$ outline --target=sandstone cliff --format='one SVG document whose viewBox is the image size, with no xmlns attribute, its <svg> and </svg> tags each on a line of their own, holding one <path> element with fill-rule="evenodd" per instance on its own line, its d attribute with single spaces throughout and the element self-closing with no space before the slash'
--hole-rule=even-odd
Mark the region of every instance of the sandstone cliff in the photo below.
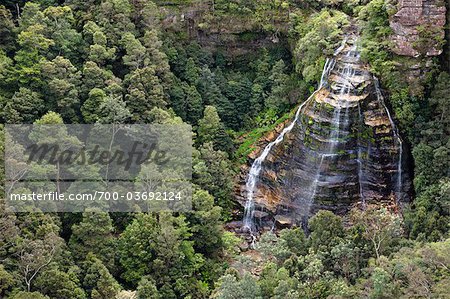
<svg viewBox="0 0 450 299">
<path fill-rule="evenodd" d="M 258 226 L 270 226 L 274 223 L 281 227 L 300 223 L 319 209 L 331 210 L 339 214 L 344 214 L 356 204 L 375 203 L 397 204 L 408 200 L 411 185 L 405 165 L 405 157 L 402 145 L 376 80 L 369 72 L 367 66 L 360 61 L 354 38 L 347 43 L 340 55 L 333 60 L 326 82 L 305 105 L 297 122 L 281 143 L 274 146 L 263 163 L 253 196 L 254 206 L 253 218 Z M 240 181 L 240 200 L 243 205 L 249 194 L 244 182 Z M 246 179 L 249 167 L 243 167 L 241 179 Z"/>
<path fill-rule="evenodd" d="M 162 20 L 162 27 L 166 30 L 171 30 L 179 33 L 190 40 L 196 40 L 203 48 L 214 52 L 219 51 L 226 56 L 234 58 L 243 55 L 252 54 L 256 49 L 282 45 L 282 47 L 288 47 L 286 38 L 281 38 L 279 32 L 287 33 L 288 23 L 287 16 L 275 24 L 276 29 L 272 32 L 266 31 L 261 29 L 254 16 L 250 14 L 233 14 L 214 12 L 213 2 L 198 1 L 200 2 L 189 3 L 177 5 L 160 5 L 160 12 Z"/>
<path fill-rule="evenodd" d="M 399 0 L 397 13 L 390 18 L 390 25 L 394 32 L 393 39 L 394 43 L 393 50 L 396 54 L 406 56 L 416 57 L 421 56 L 439 56 L 442 52 L 442 48 L 445 35 L 444 26 L 446 22 L 446 9 L 444 0 Z"/>
</svg>

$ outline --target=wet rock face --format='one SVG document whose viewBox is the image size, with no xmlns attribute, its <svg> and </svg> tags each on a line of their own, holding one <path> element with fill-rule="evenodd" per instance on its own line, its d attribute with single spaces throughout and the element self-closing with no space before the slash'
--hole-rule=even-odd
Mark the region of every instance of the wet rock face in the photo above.
<svg viewBox="0 0 450 299">
<path fill-rule="evenodd" d="M 438 42 L 443 39 L 445 34 L 444 30 L 446 21 L 446 13 L 445 0 L 398 0 L 398 12 L 390 18 L 390 25 L 394 32 L 393 38 L 394 44 L 393 50 L 396 54 L 406 56 L 417 57 L 421 55 L 430 56 L 439 56 L 442 52 L 442 45 Z"/>
<path fill-rule="evenodd" d="M 281 143 L 275 145 L 261 165 L 261 171 L 253 192 L 254 210 L 265 213 L 253 218 L 257 226 L 270 226 L 270 222 L 281 227 L 302 223 L 319 209 L 331 210 L 339 214 L 346 214 L 355 204 L 407 201 L 410 185 L 404 161 L 401 144 L 375 79 L 360 60 L 354 41 L 350 40 L 333 62 L 325 83 L 304 106 L 297 122 Z M 248 196 L 245 182 L 241 182 L 240 189 L 243 203 Z"/>
</svg>

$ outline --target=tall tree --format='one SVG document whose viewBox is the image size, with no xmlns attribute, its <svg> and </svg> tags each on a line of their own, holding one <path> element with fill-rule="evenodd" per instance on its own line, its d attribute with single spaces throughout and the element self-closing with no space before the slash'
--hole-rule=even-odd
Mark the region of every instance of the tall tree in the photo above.
<svg viewBox="0 0 450 299">
<path fill-rule="evenodd" d="M 100 117 L 99 116 L 98 122 L 108 124 L 127 123 L 130 118 L 131 118 L 131 114 L 129 110 L 126 106 L 126 104 L 121 97 L 108 96 L 100 105 L 99 109 L 99 113 Z"/>
<path fill-rule="evenodd" d="M 85 259 L 88 253 L 92 253 L 104 263 L 110 271 L 114 271 L 115 241 L 113 235 L 114 229 L 112 225 L 112 221 L 108 214 L 108 213 L 92 210 L 84 212 L 82 221 L 78 224 L 73 225 L 72 230 L 72 234 L 70 238 L 69 245 L 77 261 L 81 261 Z"/>
<path fill-rule="evenodd" d="M 191 85 L 197 85 L 197 84 L 199 81 L 200 75 L 200 71 L 196 64 L 194 59 L 192 57 L 188 59 L 186 64 L 185 66 L 184 77 L 187 82 Z"/>
<path fill-rule="evenodd" d="M 122 38 L 122 43 L 126 50 L 126 54 L 123 58 L 124 64 L 129 67 L 130 73 L 125 76 L 124 83 L 127 89 L 127 93 L 125 99 L 132 115 L 133 121 L 148 121 L 148 114 L 152 108 L 156 107 L 163 108 L 166 104 L 166 97 L 161 79 L 158 77 L 159 65 L 153 64 L 151 58 L 146 54 L 146 49 L 141 43 L 133 34 L 129 33 Z"/>
<path fill-rule="evenodd" d="M 285 74 L 285 64 L 283 60 L 279 60 L 273 67 L 271 71 L 271 74 L 269 78 L 272 83 L 272 87 L 268 97 L 265 101 L 265 107 L 270 108 L 280 111 L 285 111 L 289 106 L 289 99 L 287 95 L 288 91 L 288 84 L 289 76 Z"/>
<path fill-rule="evenodd" d="M 49 53 L 47 53 L 47 57 L 51 59 L 57 56 L 63 56 L 74 63 L 78 63 L 81 61 L 82 47 L 82 35 L 75 28 L 75 20 L 71 8 L 68 6 L 50 6 L 43 11 L 44 17 L 44 23 L 46 26 L 46 35 L 54 41 Z"/>
<path fill-rule="evenodd" d="M 126 281 L 135 284 L 143 275 L 148 275 L 155 281 L 162 298 L 176 298 L 176 296 L 185 296 L 195 290 L 195 276 L 202 262 L 201 255 L 195 253 L 192 246 L 192 242 L 188 240 L 191 235 L 183 216 L 175 217 L 167 212 L 160 212 L 158 217 L 150 214 L 139 214 L 133 222 L 126 229 L 121 236 L 119 242 L 119 250 L 120 260 L 124 270 L 123 276 Z"/>
<path fill-rule="evenodd" d="M 25 284 L 27 291 L 30 292 L 33 283 L 38 274 L 40 274 L 53 260 L 64 242 L 56 233 L 51 231 L 40 237 L 33 240 L 25 240 L 18 251 L 18 266 L 22 279 Z"/>
<path fill-rule="evenodd" d="M 196 251 L 202 253 L 208 257 L 217 257 L 220 251 L 223 247 L 222 240 L 221 213 L 222 209 L 219 207 L 214 205 L 214 198 L 206 191 L 202 190 L 198 190 L 193 194 L 192 203 L 193 209 L 192 213 L 188 214 L 187 220 L 189 221 L 192 233 L 192 238 L 194 241 L 194 247 Z"/>
<path fill-rule="evenodd" d="M 121 43 L 121 39 L 123 35 L 129 32 L 134 33 L 135 31 L 135 25 L 131 22 L 132 6 L 128 0 L 101 0 L 100 5 L 96 6 L 95 17 L 97 24 L 105 29 L 105 33 L 110 41 L 112 46 L 119 47 Z"/>
<path fill-rule="evenodd" d="M 111 71 L 101 67 L 96 63 L 92 61 L 87 61 L 84 65 L 82 71 L 82 79 L 81 96 L 83 99 L 87 99 L 89 93 L 93 88 L 97 88 L 101 89 L 105 91 L 107 95 L 112 95 L 116 96 L 122 94 L 122 83 L 120 79 L 115 76 Z"/>
<path fill-rule="evenodd" d="M 139 282 L 137 289 L 136 296 L 137 294 L 137 299 L 160 299 L 161 297 L 156 287 L 154 282 L 151 277 L 147 276 L 143 276 Z"/>
<path fill-rule="evenodd" d="M 202 99 L 195 86 L 184 84 L 183 85 L 184 91 L 186 98 L 186 118 L 188 122 L 195 125 L 201 117 L 202 115 Z"/>
<path fill-rule="evenodd" d="M 51 61 L 42 62 L 41 66 L 43 79 L 45 80 L 45 92 L 48 102 L 48 110 L 52 110 L 57 112 L 67 121 L 78 122 L 78 113 L 80 106 L 80 96 L 81 74 L 69 60 L 57 55 L 57 57 Z"/>
<path fill-rule="evenodd" d="M 213 142 L 216 138 L 221 127 L 221 121 L 216 108 L 213 106 L 206 106 L 203 114 L 203 118 L 199 120 L 198 127 L 198 139 L 200 145 L 207 142 Z"/>
<path fill-rule="evenodd" d="M 371 243 L 373 250 L 378 262 L 380 257 L 388 248 L 392 241 L 402 233 L 401 220 L 400 216 L 393 213 L 384 208 L 380 208 L 376 206 L 369 206 L 363 211 L 356 208 L 352 210 L 351 218 L 354 224 L 358 226 L 362 229 L 362 236 Z"/>
<path fill-rule="evenodd" d="M 340 242 L 344 236 L 344 229 L 342 221 L 342 218 L 334 214 L 330 211 L 321 210 L 308 221 L 308 226 L 311 231 L 310 239 L 311 247 L 315 252 L 330 252 L 333 246 Z"/>
<path fill-rule="evenodd" d="M 227 133 L 223 124 L 218 114 L 217 109 L 213 106 L 206 106 L 203 114 L 203 118 L 199 120 L 198 127 L 198 131 L 197 143 L 200 144 L 211 142 L 213 142 L 215 149 L 230 153 L 233 147 L 233 142 L 231 138 Z"/>
<path fill-rule="evenodd" d="M 99 26 L 93 21 L 89 21 L 84 25 L 83 30 L 87 43 L 90 44 L 89 48 L 88 59 L 96 63 L 100 66 L 103 66 L 115 58 L 116 48 L 112 47 L 108 47 L 108 41 L 107 37 L 104 32 L 104 29 Z"/>
<path fill-rule="evenodd" d="M 47 29 L 44 20 L 45 17 L 38 4 L 30 2 L 27 2 L 23 9 L 19 24 L 19 28 L 18 43 L 21 49 L 16 52 L 14 59 L 16 61 L 15 72 L 16 79 L 21 86 L 34 87 L 40 87 L 42 82 L 39 80 L 40 68 L 40 64 L 50 47 L 54 45 L 54 41 L 45 35 Z"/>
<path fill-rule="evenodd" d="M 163 51 L 162 47 L 163 45 L 162 41 L 158 38 L 158 33 L 155 29 L 151 29 L 146 31 L 142 39 L 144 45 L 149 59 L 149 64 L 153 65 L 156 71 L 157 76 L 161 79 L 166 88 L 169 88 L 170 79 L 171 73 L 167 55 Z"/>
<path fill-rule="evenodd" d="M 89 294 L 92 299 L 103 299 L 114 298 L 119 292 L 121 288 L 118 283 L 103 264 L 101 260 L 97 258 L 94 254 L 88 253 L 86 260 L 84 264 L 85 270 L 83 285 Z"/>
<path fill-rule="evenodd" d="M 3 104 L 3 107 L 1 115 L 4 120 L 8 123 L 31 123 L 39 117 L 44 110 L 44 100 L 40 94 L 22 86 L 13 96 L 10 100 L 6 100 L 4 103 L 0 103 L 0 105 Z"/>
<path fill-rule="evenodd" d="M 240 281 L 234 275 L 227 274 L 220 278 L 218 286 L 214 292 L 211 298 L 218 299 L 262 299 L 261 290 L 255 279 L 250 274 L 246 273 Z"/>
<path fill-rule="evenodd" d="M 77 266 L 73 267 L 67 272 L 62 271 L 54 267 L 50 269 L 43 271 L 36 280 L 35 287 L 39 292 L 52 298 L 84 299 L 87 297 L 84 291 L 81 287 L 77 272 L 80 270 Z"/>
<path fill-rule="evenodd" d="M 194 151 L 193 155 L 194 157 L 193 164 L 193 182 L 198 185 L 203 189 L 209 191 L 211 195 L 213 195 L 216 200 L 217 205 L 223 208 L 223 213 L 225 218 L 229 217 L 229 213 L 231 212 L 231 208 L 233 204 L 231 200 L 231 195 L 233 183 L 232 182 L 232 173 L 230 163 L 226 153 L 214 150 L 212 143 L 205 143 L 198 151 Z"/>
<path fill-rule="evenodd" d="M 1 5 L 0 6 L 0 49 L 7 52 L 11 51 L 14 47 L 15 33 L 15 25 L 13 21 L 11 13 L 5 6 Z"/>
<path fill-rule="evenodd" d="M 198 90 L 201 95 L 204 102 L 209 105 L 215 105 L 220 102 L 220 100 L 223 96 L 223 95 L 219 87 L 215 81 L 215 74 L 211 72 L 207 66 L 204 66 L 201 70 L 200 75 L 200 79 L 197 85 Z"/>
<path fill-rule="evenodd" d="M 100 117 L 100 111 L 99 111 L 101 106 L 105 101 L 107 97 L 106 93 L 101 89 L 97 88 L 93 88 L 89 93 L 88 99 L 84 102 L 81 108 L 81 112 L 83 116 L 83 120 L 87 123 L 94 123 L 98 121 Z"/>
</svg>

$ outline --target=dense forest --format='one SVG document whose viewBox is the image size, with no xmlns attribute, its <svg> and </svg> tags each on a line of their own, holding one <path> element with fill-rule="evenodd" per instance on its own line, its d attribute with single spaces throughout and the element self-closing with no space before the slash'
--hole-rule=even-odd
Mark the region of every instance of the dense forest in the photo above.
<svg viewBox="0 0 450 299">
<path fill-rule="evenodd" d="M 399 8 L 406 0 L 115 0 L 2 0 L 0 4 L 0 166 L 4 168 L 4 124 L 108 124 L 113 123 L 190 124 L 193 130 L 192 169 L 192 210 L 188 212 L 126 213 L 87 210 L 82 213 L 14 213 L 0 199 L 0 298 L 26 299 L 111 298 L 216 298 L 220 299 L 287 298 L 450 298 L 450 54 L 448 24 L 450 9 L 446 0 L 424 0 L 426 7 L 433 6 L 447 17 L 447 26 L 440 28 L 432 21 L 417 26 L 410 54 L 397 47 L 392 21 Z M 358 205 L 343 216 L 321 209 L 303 226 L 262 232 L 255 244 L 249 245 L 244 236 L 231 229 L 229 224 L 242 220 L 244 207 L 236 200 L 236 186 L 242 166 L 259 147 L 262 139 L 294 116 L 296 110 L 318 87 L 326 60 L 340 45 L 345 33 L 358 31 L 362 60 L 379 79 L 389 107 L 410 155 L 407 162 L 412 180 L 411 201 L 397 209 L 372 202 L 362 209 Z M 5 198 L 6 190 L 1 186 L 0 198 Z M 3 168 L 0 180 L 5 181 Z"/>
</svg>

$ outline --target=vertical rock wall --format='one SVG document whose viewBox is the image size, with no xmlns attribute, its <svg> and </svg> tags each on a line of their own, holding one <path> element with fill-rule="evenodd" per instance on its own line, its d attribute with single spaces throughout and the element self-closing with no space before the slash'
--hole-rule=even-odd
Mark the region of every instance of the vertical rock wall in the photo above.
<svg viewBox="0 0 450 299">
<path fill-rule="evenodd" d="M 269 227 L 275 223 L 280 227 L 301 223 L 319 209 L 331 210 L 339 214 L 344 214 L 357 204 L 374 203 L 396 204 L 400 201 L 407 201 L 411 185 L 401 157 L 401 144 L 376 80 L 370 73 L 367 66 L 360 61 L 359 54 L 356 50 L 356 38 L 352 37 L 339 55 L 335 59 L 326 83 L 304 106 L 299 118 L 292 130 L 287 134 L 282 142 L 274 146 L 263 163 L 253 196 L 254 204 L 254 222 L 260 227 Z M 245 182 L 241 183 L 242 200 L 247 199 Z"/>
<path fill-rule="evenodd" d="M 391 17 L 390 25 L 394 32 L 393 39 L 394 43 L 393 50 L 398 55 L 415 57 L 422 56 L 439 56 L 443 51 L 441 41 L 444 40 L 445 34 L 444 27 L 446 23 L 446 13 L 445 0 L 399 0 L 397 13 Z"/>
</svg>

